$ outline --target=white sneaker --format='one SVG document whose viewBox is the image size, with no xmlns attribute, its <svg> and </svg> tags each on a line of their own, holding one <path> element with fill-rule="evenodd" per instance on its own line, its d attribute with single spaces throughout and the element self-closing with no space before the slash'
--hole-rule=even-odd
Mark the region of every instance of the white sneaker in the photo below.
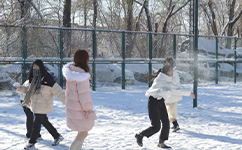
<svg viewBox="0 0 242 150">
<path fill-rule="evenodd" d="M 30 149 L 35 148 L 35 144 L 33 143 L 29 143 L 23 148 L 26 149 Z"/>
</svg>

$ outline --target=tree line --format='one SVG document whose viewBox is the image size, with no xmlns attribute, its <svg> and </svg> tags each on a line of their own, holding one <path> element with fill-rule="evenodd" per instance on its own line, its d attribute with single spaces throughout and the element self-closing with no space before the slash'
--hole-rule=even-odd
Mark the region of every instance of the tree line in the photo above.
<svg viewBox="0 0 242 150">
<path fill-rule="evenodd" d="M 80 28 L 102 29 L 109 30 L 116 30 L 139 31 L 170 33 L 191 34 L 191 27 L 190 25 L 194 16 L 191 16 L 191 13 L 194 9 L 194 4 L 195 0 L 17 0 L 1 0 L 0 5 L 0 24 L 5 25 L 23 26 L 25 25 L 48 26 L 52 26 Z M 199 8 L 198 25 L 199 35 L 233 36 L 240 37 L 242 36 L 242 4 L 240 0 L 198 0 Z M 126 57 L 132 57 L 134 51 L 138 51 L 137 57 L 145 57 L 142 41 L 148 38 L 144 37 L 140 37 L 136 34 L 126 34 Z M 167 47 L 169 40 L 168 36 L 161 36 L 157 35 L 154 39 L 153 43 L 154 55 L 159 57 L 163 57 L 169 53 L 170 46 Z M 65 45 L 66 56 L 70 56 L 72 51 L 71 46 L 75 40 L 74 38 L 76 35 L 70 31 L 65 31 L 63 37 Z M 231 41 L 227 40 L 226 45 L 227 48 L 231 48 Z M 49 29 L 48 34 L 54 37 L 53 33 Z M 89 35 L 84 34 L 85 39 L 84 43 L 87 42 L 87 36 Z M 115 49 L 120 49 L 118 45 Z M 5 42 L 1 41 L 1 45 Z M 7 32 L 2 29 L 2 32 Z M 4 40 L 11 39 L 10 37 Z"/>
</svg>

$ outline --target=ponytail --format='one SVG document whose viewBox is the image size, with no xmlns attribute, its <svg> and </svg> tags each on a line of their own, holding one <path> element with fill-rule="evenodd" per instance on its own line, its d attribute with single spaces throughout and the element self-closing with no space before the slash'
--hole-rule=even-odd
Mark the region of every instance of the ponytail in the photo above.
<svg viewBox="0 0 242 150">
<path fill-rule="evenodd" d="M 159 74 L 162 70 L 162 68 L 161 68 L 154 74 L 155 75 L 151 77 L 153 77 L 150 82 L 153 82 L 154 80 Z"/>
</svg>

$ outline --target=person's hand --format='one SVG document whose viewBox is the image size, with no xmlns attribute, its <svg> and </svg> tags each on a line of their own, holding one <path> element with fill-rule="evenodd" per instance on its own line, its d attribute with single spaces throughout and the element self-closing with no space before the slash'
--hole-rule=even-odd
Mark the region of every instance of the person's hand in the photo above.
<svg viewBox="0 0 242 150">
<path fill-rule="evenodd" d="M 19 90 L 21 87 L 19 86 L 22 86 L 18 83 L 16 82 L 12 85 Z"/>
<path fill-rule="evenodd" d="M 16 89 L 17 87 L 18 91 L 21 87 L 19 86 L 15 86 Z"/>
<path fill-rule="evenodd" d="M 194 93 L 192 93 L 192 91 L 190 96 L 194 96 L 193 97 L 194 100 L 195 98 L 196 97 Z"/>
<path fill-rule="evenodd" d="M 89 115 L 91 111 L 86 111 L 85 114 L 86 112 L 85 117 L 87 119 L 88 119 L 88 115 Z"/>
</svg>

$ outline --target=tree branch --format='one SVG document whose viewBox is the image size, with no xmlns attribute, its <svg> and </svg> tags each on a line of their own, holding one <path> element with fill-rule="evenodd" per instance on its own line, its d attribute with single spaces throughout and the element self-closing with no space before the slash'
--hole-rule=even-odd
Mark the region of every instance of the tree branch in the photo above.
<svg viewBox="0 0 242 150">
<path fill-rule="evenodd" d="M 171 14 L 174 15 L 175 14 L 184 7 L 191 1 L 189 0 L 179 8 L 173 13 Z"/>
<path fill-rule="evenodd" d="M 132 0 L 142 6 L 143 4 L 140 2 L 136 0 Z"/>
<path fill-rule="evenodd" d="M 229 24 L 235 24 L 242 15 L 242 9 L 239 14 L 238 13 L 238 17 L 237 15 L 236 18 L 234 20 L 230 21 L 227 22 L 223 29 L 221 33 L 221 36 L 224 35 L 225 31 Z"/>
<path fill-rule="evenodd" d="M 35 10 L 39 16 L 40 16 L 41 20 L 44 24 L 45 26 L 45 22 L 44 22 L 42 14 L 40 12 L 35 5 L 35 4 L 26 0 L 22 0 L 30 4 Z M 53 41 L 54 41 L 55 46 L 58 48 L 58 46 L 53 34 L 51 32 L 48 28 L 47 30 L 51 36 Z"/>
<path fill-rule="evenodd" d="M 144 4 L 143 4 L 140 12 L 136 22 L 136 26 L 135 31 L 138 31 L 139 30 L 139 26 L 140 18 L 142 14 L 144 8 Z"/>
<path fill-rule="evenodd" d="M 235 24 L 242 15 L 242 9 L 239 14 L 238 13 L 238 17 L 237 15 L 236 18 L 228 23 L 231 24 Z"/>
<path fill-rule="evenodd" d="M 163 26 L 163 32 L 166 33 L 167 31 L 166 32 L 167 28 L 167 24 L 169 19 L 184 7 L 191 1 L 189 0 L 187 2 L 180 7 L 175 11 L 173 13 L 174 7 L 175 9 L 175 4 L 172 6 L 170 11 L 166 18 L 166 19 Z"/>
</svg>

